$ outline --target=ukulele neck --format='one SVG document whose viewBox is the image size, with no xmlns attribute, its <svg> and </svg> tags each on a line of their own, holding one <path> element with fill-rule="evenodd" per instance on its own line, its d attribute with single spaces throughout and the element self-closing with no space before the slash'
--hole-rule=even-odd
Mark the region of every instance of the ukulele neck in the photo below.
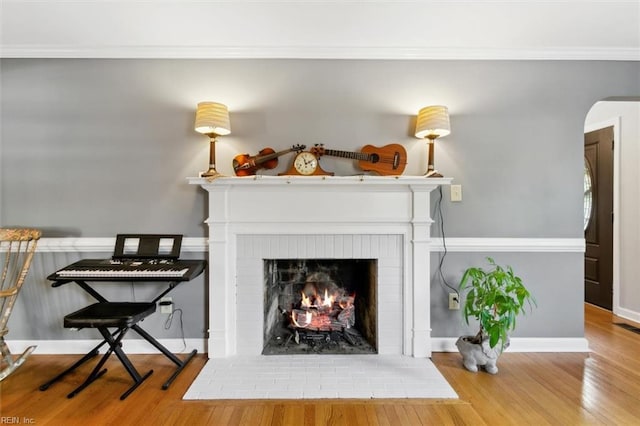
<svg viewBox="0 0 640 426">
<path fill-rule="evenodd" d="M 344 151 L 329 149 L 324 149 L 324 155 L 332 156 L 351 159 L 355 160 L 368 161 L 370 157 L 370 154 L 359 152 L 354 152 Z"/>
</svg>

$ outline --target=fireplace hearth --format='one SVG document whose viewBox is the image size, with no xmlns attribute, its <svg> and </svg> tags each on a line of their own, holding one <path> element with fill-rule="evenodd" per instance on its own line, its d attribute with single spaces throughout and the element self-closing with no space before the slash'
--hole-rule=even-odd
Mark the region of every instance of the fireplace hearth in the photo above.
<svg viewBox="0 0 640 426">
<path fill-rule="evenodd" d="M 377 281 L 377 261 L 373 259 L 273 259 L 264 261 L 265 285 L 264 355 L 307 354 L 377 354 L 377 299 L 376 295 Z"/>
</svg>

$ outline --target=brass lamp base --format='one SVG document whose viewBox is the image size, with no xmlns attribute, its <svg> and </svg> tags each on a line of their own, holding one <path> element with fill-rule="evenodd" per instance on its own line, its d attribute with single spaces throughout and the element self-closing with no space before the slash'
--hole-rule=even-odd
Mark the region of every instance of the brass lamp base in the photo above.
<svg viewBox="0 0 640 426">
<path fill-rule="evenodd" d="M 442 173 L 441 175 L 437 170 L 432 170 L 425 173 L 424 177 L 437 178 L 443 177 Z"/>
<path fill-rule="evenodd" d="M 207 180 L 212 180 L 224 176 L 216 170 L 215 166 L 216 162 L 216 155 L 215 146 L 217 135 L 214 133 L 207 134 L 210 138 L 210 149 L 209 168 L 206 172 L 201 172 L 200 176 L 209 179 Z"/>
<path fill-rule="evenodd" d="M 206 178 L 211 180 L 214 179 L 225 176 L 217 171 L 215 168 L 211 168 L 206 171 L 200 173 L 200 177 Z"/>
<path fill-rule="evenodd" d="M 427 166 L 427 170 L 423 177 L 432 177 L 434 178 L 439 177 L 443 177 L 434 167 L 434 151 L 435 139 L 439 136 L 435 135 L 427 135 L 428 141 Z"/>
</svg>

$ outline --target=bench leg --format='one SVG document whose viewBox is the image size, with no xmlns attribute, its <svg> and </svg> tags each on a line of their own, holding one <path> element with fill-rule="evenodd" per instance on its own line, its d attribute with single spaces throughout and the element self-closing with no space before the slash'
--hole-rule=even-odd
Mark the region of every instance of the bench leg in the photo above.
<svg viewBox="0 0 640 426">
<path fill-rule="evenodd" d="M 51 385 L 98 354 L 101 347 L 108 343 L 109 348 L 82 384 L 67 395 L 67 399 L 75 396 L 108 371 L 102 368 L 110 356 L 114 352 L 127 371 L 134 381 L 134 384 L 126 392 L 121 395 L 120 399 L 123 400 L 131 393 L 145 380 L 153 373 L 152 369 L 143 376 L 140 375 L 124 352 L 121 347 L 122 340 L 129 329 L 127 328 L 117 330 L 112 333 L 106 328 L 98 328 L 104 339 L 103 341 L 71 366 L 44 384 L 39 387 L 41 391 L 47 390 Z"/>
<path fill-rule="evenodd" d="M 52 384 L 56 382 L 62 378 L 67 374 L 98 354 L 100 348 L 108 341 L 104 340 L 102 342 L 76 362 L 71 366 L 47 382 L 43 384 L 38 388 L 42 391 L 47 390 Z"/>
<path fill-rule="evenodd" d="M 104 338 L 104 342 L 108 342 L 110 347 L 97 364 L 84 382 L 70 393 L 66 397 L 70 399 L 74 397 L 88 386 L 107 372 L 107 369 L 102 369 L 103 365 L 104 365 L 116 346 L 119 345 L 127 330 L 119 330 L 119 333 L 115 341 L 109 330 L 100 328 L 100 331 Z"/>
<path fill-rule="evenodd" d="M 108 341 L 111 348 L 134 381 L 134 385 L 129 388 L 126 392 L 121 395 L 120 399 L 123 400 L 153 373 L 153 369 L 149 371 L 143 376 L 140 375 L 127 356 L 121 348 L 121 340 L 129 329 L 123 329 L 118 337 L 114 340 L 112 336 L 106 328 L 99 328 L 99 330 L 105 339 Z"/>
</svg>

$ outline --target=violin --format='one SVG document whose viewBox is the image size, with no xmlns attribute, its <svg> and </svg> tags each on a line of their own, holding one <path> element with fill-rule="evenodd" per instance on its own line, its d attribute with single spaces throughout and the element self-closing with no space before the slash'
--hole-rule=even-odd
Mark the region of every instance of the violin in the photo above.
<svg viewBox="0 0 640 426">
<path fill-rule="evenodd" d="M 288 153 L 296 151 L 297 152 L 304 150 L 307 146 L 298 144 L 293 146 L 289 149 L 277 152 L 276 152 L 271 148 L 267 147 L 263 149 L 255 156 L 249 156 L 249 154 L 240 154 L 233 158 L 233 170 L 237 176 L 248 176 L 255 175 L 258 170 L 263 169 L 272 169 L 278 166 L 278 157 Z"/>
</svg>

